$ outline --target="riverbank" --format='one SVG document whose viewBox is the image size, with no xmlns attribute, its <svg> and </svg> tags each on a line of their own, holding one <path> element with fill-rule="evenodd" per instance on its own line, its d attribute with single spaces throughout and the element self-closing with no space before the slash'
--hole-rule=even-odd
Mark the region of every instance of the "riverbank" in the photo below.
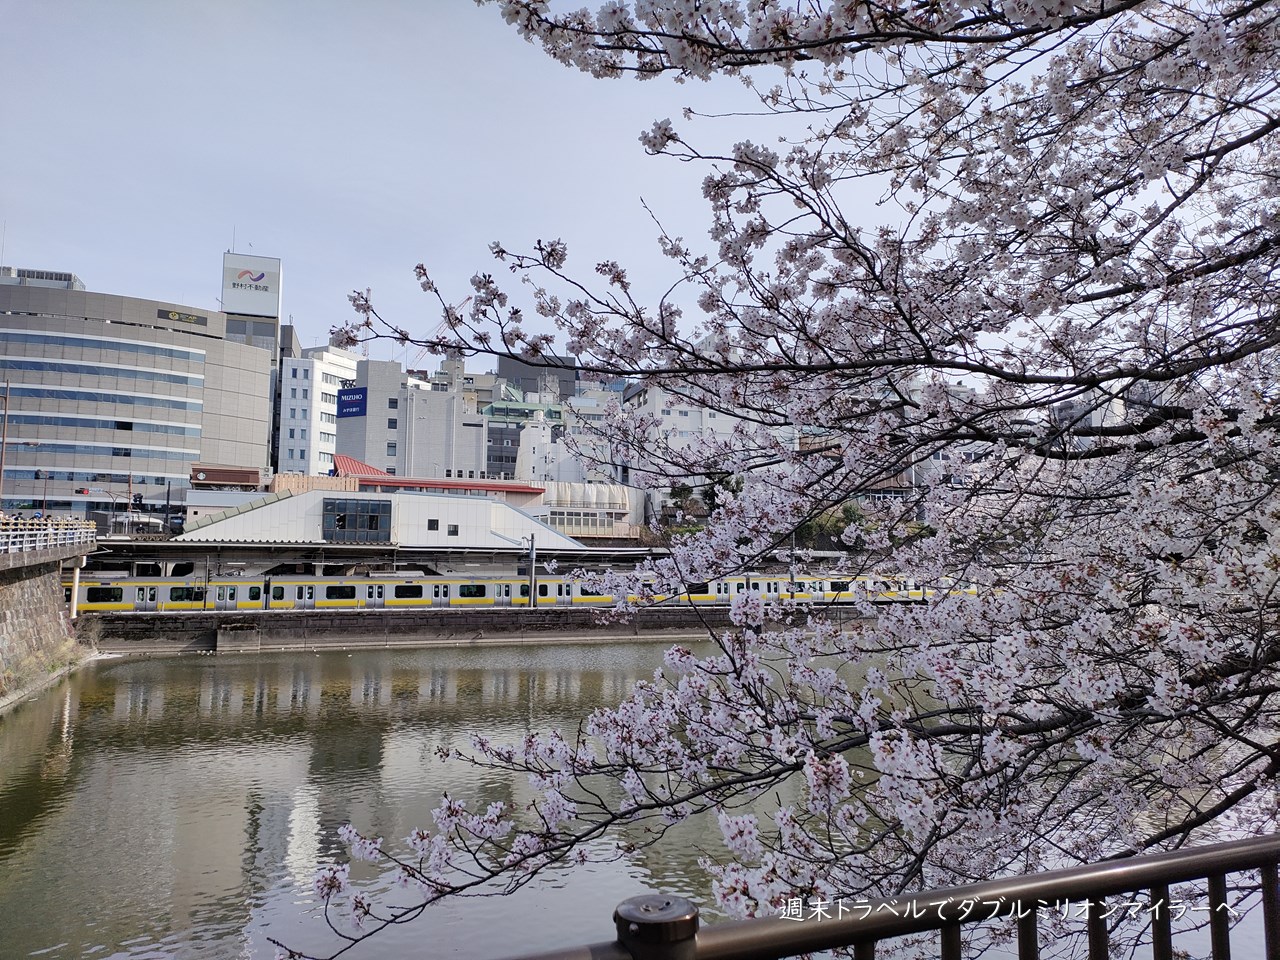
<svg viewBox="0 0 1280 960">
<path fill-rule="evenodd" d="M 107 656 L 81 644 L 77 640 L 69 638 L 64 648 L 53 652 L 53 661 L 41 672 L 24 677 L 20 675 L 14 677 L 15 687 L 0 695 L 0 718 L 20 703 L 34 697 L 88 662 Z"/>
</svg>

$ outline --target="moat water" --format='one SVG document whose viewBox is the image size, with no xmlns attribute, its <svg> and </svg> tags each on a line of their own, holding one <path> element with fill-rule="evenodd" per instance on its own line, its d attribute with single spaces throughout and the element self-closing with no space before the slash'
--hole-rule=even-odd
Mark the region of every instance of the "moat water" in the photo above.
<svg viewBox="0 0 1280 960">
<path fill-rule="evenodd" d="M 0 958 L 271 958 L 270 936 L 309 950 L 337 944 L 324 928 L 311 884 L 316 867 L 344 853 L 335 831 L 346 821 L 392 842 L 430 824 L 430 811 L 445 791 L 481 808 L 497 798 L 519 806 L 531 795 L 525 782 L 436 757 L 437 747 L 466 746 L 472 730 L 514 743 L 528 732 L 557 726 L 569 733 L 594 707 L 616 703 L 662 660 L 660 643 L 308 654 L 98 660 L 0 719 Z M 612 909 L 628 896 L 659 890 L 709 900 L 695 843 L 666 844 L 611 865 L 558 871 L 510 897 L 441 904 L 408 926 L 385 933 L 347 955 L 362 958 L 450 957 L 491 960 L 549 948 L 612 939 Z"/>
</svg>

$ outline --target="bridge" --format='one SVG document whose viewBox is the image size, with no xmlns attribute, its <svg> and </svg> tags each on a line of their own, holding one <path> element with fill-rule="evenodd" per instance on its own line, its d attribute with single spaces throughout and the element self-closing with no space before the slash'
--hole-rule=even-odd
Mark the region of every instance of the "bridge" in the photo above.
<svg viewBox="0 0 1280 960">
<path fill-rule="evenodd" d="M 77 660 L 80 656 L 69 621 L 75 617 L 74 607 L 68 615 L 61 583 L 61 569 L 64 561 L 72 560 L 76 585 L 87 555 L 97 548 L 95 524 L 73 518 L 27 518 L 0 517 L 0 707 L 21 691 L 39 686 L 59 667 Z"/>
</svg>

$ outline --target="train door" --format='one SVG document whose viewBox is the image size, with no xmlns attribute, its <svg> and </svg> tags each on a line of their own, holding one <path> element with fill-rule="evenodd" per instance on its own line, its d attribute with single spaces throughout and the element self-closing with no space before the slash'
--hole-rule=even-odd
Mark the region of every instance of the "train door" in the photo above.
<svg viewBox="0 0 1280 960">
<path fill-rule="evenodd" d="M 314 609 L 315 605 L 315 588 L 314 584 L 298 584 L 294 586 L 294 605 L 295 609 Z"/>
<path fill-rule="evenodd" d="M 436 583 L 432 585 L 432 591 L 431 604 L 434 606 L 448 606 L 450 602 L 450 584 L 446 583 Z"/>
<path fill-rule="evenodd" d="M 365 593 L 364 606 L 368 608 L 382 608 L 385 604 L 385 584 L 379 583 L 366 584 Z"/>
<path fill-rule="evenodd" d="M 511 606 L 512 584 L 504 582 L 494 584 L 494 595 L 493 602 L 495 606 Z"/>
<path fill-rule="evenodd" d="M 214 598 L 214 609 L 219 610 L 236 610 L 241 588 L 237 585 L 223 584 L 216 587 Z"/>
<path fill-rule="evenodd" d="M 157 587 L 154 585 L 141 585 L 136 587 L 135 594 L 135 610 L 140 611 L 154 611 L 158 609 L 157 602 Z"/>
</svg>

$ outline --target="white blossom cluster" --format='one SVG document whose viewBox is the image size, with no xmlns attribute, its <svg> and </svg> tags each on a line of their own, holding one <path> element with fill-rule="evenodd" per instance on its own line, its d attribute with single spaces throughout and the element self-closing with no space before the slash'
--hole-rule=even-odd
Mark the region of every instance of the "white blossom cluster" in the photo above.
<svg viewBox="0 0 1280 960">
<path fill-rule="evenodd" d="M 909 577 L 930 594 L 928 604 L 821 606 L 745 591 L 706 659 L 679 648 L 623 703 L 569 732 L 502 745 L 477 737 L 470 759 L 528 775 L 540 795 L 531 809 L 471 814 L 451 799 L 403 863 L 428 900 L 486 884 L 516 885 L 550 864 L 626 855 L 692 815 L 716 816 L 725 849 L 708 859 L 721 905 L 739 915 L 777 912 L 791 898 L 880 896 L 1277 827 L 1277 666 L 1280 644 L 1280 6 L 1239 0 L 868 4 L 846 0 L 641 0 L 566 13 L 538 0 L 483 0 L 556 59 L 599 76 L 743 74 L 766 113 L 727 150 L 700 149 L 696 118 L 658 120 L 640 139 L 643 150 L 705 165 L 706 238 L 661 240 L 676 280 L 658 303 L 640 303 L 625 267 L 602 256 L 580 277 L 559 240 L 492 251 L 520 286 L 478 273 L 465 309 L 452 306 L 421 267 L 418 280 L 440 301 L 445 323 L 424 345 L 457 356 L 491 351 L 549 363 L 557 335 L 589 376 L 630 376 L 686 403 L 737 418 L 735 431 L 672 442 L 656 417 L 616 406 L 582 450 L 657 486 L 696 476 L 711 517 L 632 578 L 602 577 L 619 592 L 665 594 L 768 562 L 781 549 L 802 581 L 824 567 L 790 544 L 797 530 L 827 528 L 849 551 L 847 576 Z M 403 336 L 359 293 L 350 335 Z M 806 133 L 779 140 L 767 114 L 803 115 Z M 347 877 L 329 871 L 318 882 L 336 893 Z"/>
</svg>

